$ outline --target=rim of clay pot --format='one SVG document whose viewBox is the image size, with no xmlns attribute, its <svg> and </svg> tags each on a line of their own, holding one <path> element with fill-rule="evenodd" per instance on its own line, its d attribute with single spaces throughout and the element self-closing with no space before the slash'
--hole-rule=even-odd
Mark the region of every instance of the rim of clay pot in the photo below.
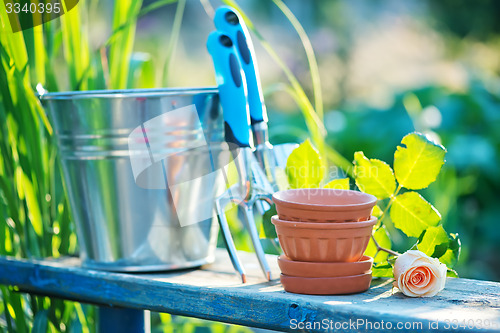
<svg viewBox="0 0 500 333">
<path fill-rule="evenodd" d="M 306 277 L 310 278 L 315 277 L 334 277 L 358 275 L 368 273 L 372 268 L 374 258 L 364 255 L 357 261 L 353 262 L 310 262 L 293 260 L 283 254 L 278 257 L 278 264 L 283 275 L 299 277 Z"/>
<path fill-rule="evenodd" d="M 349 190 L 333 189 L 307 188 L 305 189 L 292 189 L 275 192 L 273 195 L 273 200 L 276 205 L 281 205 L 286 207 L 299 208 L 305 210 L 335 211 L 356 210 L 374 206 L 377 202 L 377 198 L 370 194 L 358 191 Z M 343 203 L 332 203 L 333 198 L 337 198 L 337 200 L 343 200 Z M 306 196 L 308 201 L 304 201 Z"/>
<path fill-rule="evenodd" d="M 312 222 L 294 221 L 290 221 L 279 219 L 278 215 L 272 216 L 271 221 L 274 225 L 280 225 L 284 227 L 303 229 L 321 229 L 325 230 L 338 229 L 346 229 L 361 228 L 377 224 L 378 219 L 372 215 L 369 220 L 365 221 L 351 222 L 338 222 L 334 223 Z"/>
</svg>

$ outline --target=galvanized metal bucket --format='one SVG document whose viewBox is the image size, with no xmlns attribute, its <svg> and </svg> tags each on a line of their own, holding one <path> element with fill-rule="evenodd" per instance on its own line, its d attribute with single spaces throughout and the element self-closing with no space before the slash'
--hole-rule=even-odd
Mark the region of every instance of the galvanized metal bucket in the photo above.
<svg viewBox="0 0 500 333">
<path fill-rule="evenodd" d="M 112 90 L 43 94 L 41 98 L 54 126 L 73 217 L 76 223 L 77 233 L 83 265 L 91 268 L 115 271 L 151 271 L 194 267 L 213 261 L 218 229 L 213 210 L 214 199 L 223 188 L 224 183 L 217 171 L 224 162 L 227 151 L 223 136 L 223 122 L 216 88 L 200 88 L 196 89 Z"/>
</svg>

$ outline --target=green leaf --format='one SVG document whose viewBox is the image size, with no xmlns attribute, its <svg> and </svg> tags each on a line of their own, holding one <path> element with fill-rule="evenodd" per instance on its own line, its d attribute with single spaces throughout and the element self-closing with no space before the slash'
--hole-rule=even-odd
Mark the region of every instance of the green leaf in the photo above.
<svg viewBox="0 0 500 333">
<path fill-rule="evenodd" d="M 260 242 L 265 253 L 268 254 L 278 255 L 282 254 L 282 251 L 279 242 L 277 238 L 260 238 Z"/>
<path fill-rule="evenodd" d="M 377 248 L 375 244 L 371 238 L 370 239 L 367 248 L 364 253 L 366 255 L 374 258 L 374 262 L 379 263 L 387 260 L 389 254 L 384 251 L 379 251 L 377 254 Z M 391 249 L 391 241 L 384 225 L 379 228 L 373 234 L 373 235 L 379 245 L 387 249 Z"/>
<path fill-rule="evenodd" d="M 442 263 L 446 264 L 448 268 L 452 269 L 457 262 L 459 258 L 461 249 L 461 243 L 458 234 L 450 234 L 449 237 L 449 243 L 448 248 L 446 251 L 439 259 Z"/>
<path fill-rule="evenodd" d="M 393 268 L 391 264 L 389 262 L 385 261 L 385 262 L 374 264 L 372 268 L 372 276 L 375 277 L 393 277 Z"/>
<path fill-rule="evenodd" d="M 429 256 L 436 257 L 438 258 L 444 254 L 448 248 L 449 239 L 448 235 L 441 225 L 436 227 L 430 227 L 425 230 L 421 242 L 419 240 L 418 249 L 423 252 Z"/>
<path fill-rule="evenodd" d="M 447 271 L 447 277 L 459 278 L 457 277 L 459 277 L 457 272 L 455 270 L 448 268 Z"/>
<path fill-rule="evenodd" d="M 396 183 L 393 171 L 387 163 L 376 159 L 369 159 L 365 157 L 364 153 L 359 151 L 354 154 L 354 162 L 355 166 L 354 171 L 356 184 L 360 190 L 366 193 L 372 194 L 379 199 L 384 199 L 389 197 L 396 191 Z"/>
<path fill-rule="evenodd" d="M 411 191 L 397 196 L 394 200 L 390 210 L 390 217 L 394 224 L 394 226 L 404 232 L 407 236 L 414 237 L 419 237 L 423 231 L 427 229 L 428 227 L 437 226 L 441 220 L 441 217 L 438 211 L 418 193 Z"/>
<path fill-rule="evenodd" d="M 266 238 L 273 238 L 271 239 L 277 238 L 277 236 L 275 228 L 271 221 L 271 217 L 278 214 L 277 213 L 276 208 L 274 204 L 273 204 L 269 210 L 265 212 L 262 219 L 264 234 Z"/>
<path fill-rule="evenodd" d="M 286 166 L 286 171 L 291 188 L 318 188 L 324 176 L 324 167 L 323 169 L 321 158 L 318 152 L 312 145 L 309 139 L 308 139 L 294 149 L 288 158 Z"/>
<path fill-rule="evenodd" d="M 371 215 L 378 218 L 380 220 L 381 215 L 382 217 L 383 212 L 378 205 L 375 205 L 372 211 Z"/>
<path fill-rule="evenodd" d="M 425 188 L 436 179 L 445 161 L 445 157 L 446 149 L 442 146 L 430 141 L 424 134 L 414 132 L 407 135 L 401 141 L 402 146 L 398 146 L 394 156 L 394 169 L 396 178 L 400 185 L 406 188 L 415 190 Z"/>
<path fill-rule="evenodd" d="M 329 189 L 338 189 L 349 190 L 349 178 L 344 178 L 340 179 L 334 179 L 325 185 L 324 188 Z"/>
<path fill-rule="evenodd" d="M 448 249 L 448 247 L 449 243 L 444 243 L 436 245 L 433 253 L 430 257 L 439 258 L 445 254 Z"/>
</svg>

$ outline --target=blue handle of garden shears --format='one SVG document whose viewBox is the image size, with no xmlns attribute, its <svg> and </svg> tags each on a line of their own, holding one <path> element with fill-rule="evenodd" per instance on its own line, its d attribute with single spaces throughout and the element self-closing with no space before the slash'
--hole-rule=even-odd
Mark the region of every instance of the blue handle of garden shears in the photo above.
<svg viewBox="0 0 500 333">
<path fill-rule="evenodd" d="M 245 74 L 248 92 L 248 102 L 250 111 L 251 125 L 262 122 L 267 122 L 267 113 L 263 97 L 254 48 L 249 32 L 240 14 L 233 8 L 226 6 L 222 6 L 217 9 L 215 13 L 214 22 L 217 30 L 229 36 L 234 43 L 237 50 L 242 68 Z"/>
<path fill-rule="evenodd" d="M 225 125 L 226 142 L 233 143 L 241 147 L 249 147 L 253 148 L 253 139 L 250 127 L 250 123 L 245 76 L 239 60 L 233 43 L 230 37 L 218 31 L 214 31 L 209 36 L 207 42 L 207 48 L 212 57 L 213 62 L 216 75 L 216 79 L 219 90 L 219 97 L 223 110 Z"/>
</svg>

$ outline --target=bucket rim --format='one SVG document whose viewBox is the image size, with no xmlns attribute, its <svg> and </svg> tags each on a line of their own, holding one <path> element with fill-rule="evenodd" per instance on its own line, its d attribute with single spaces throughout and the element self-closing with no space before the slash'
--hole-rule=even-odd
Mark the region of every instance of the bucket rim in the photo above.
<svg viewBox="0 0 500 333">
<path fill-rule="evenodd" d="M 44 93 L 38 96 L 42 100 L 64 100 L 83 99 L 98 98 L 102 99 L 135 98 L 160 97 L 167 96 L 176 96 L 202 94 L 217 94 L 218 90 L 217 87 L 183 87 L 179 88 L 163 88 L 141 89 L 120 89 L 98 90 L 76 91 L 52 92 Z"/>
</svg>

